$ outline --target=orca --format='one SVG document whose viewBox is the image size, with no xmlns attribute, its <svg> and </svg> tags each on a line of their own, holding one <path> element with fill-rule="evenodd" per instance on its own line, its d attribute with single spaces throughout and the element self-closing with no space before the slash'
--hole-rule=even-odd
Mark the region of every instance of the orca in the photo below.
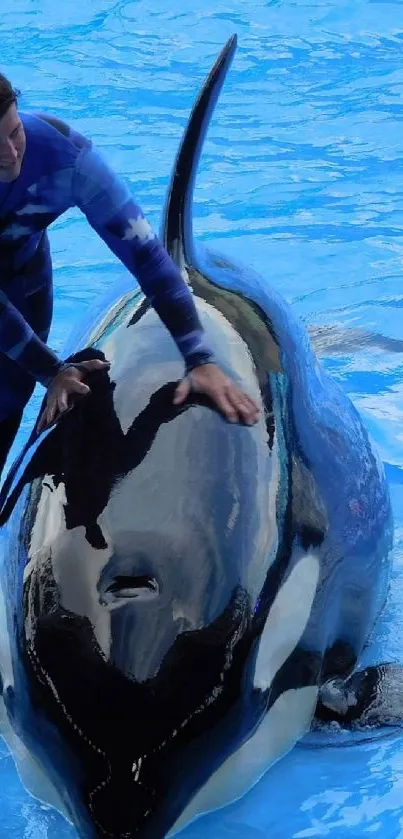
<svg viewBox="0 0 403 839">
<path fill-rule="evenodd" d="M 203 324 L 220 366 L 258 402 L 262 415 L 254 427 L 229 424 L 207 400 L 192 394 L 183 406 L 173 406 L 173 392 L 183 373 L 183 362 L 174 343 L 151 306 L 130 278 L 115 285 L 70 338 L 65 352 L 74 363 L 93 357 L 110 360 L 110 370 L 90 374 L 91 393 L 57 424 L 38 436 L 35 429 L 2 485 L 0 505 L 4 552 L 1 568 L 1 726 L 28 791 L 61 810 L 84 839 L 157 839 L 177 833 L 194 819 L 238 799 L 308 732 L 314 719 L 334 717 L 349 725 L 364 720 L 368 693 L 372 724 L 380 719 L 377 685 L 387 683 L 387 665 L 358 674 L 359 659 L 387 595 L 392 557 L 393 525 L 390 498 L 382 464 L 354 405 L 316 359 L 306 331 L 269 276 L 263 277 L 196 242 L 193 232 L 193 190 L 204 139 L 236 48 L 236 36 L 228 41 L 207 78 L 190 116 L 173 170 L 161 227 L 161 239 L 191 288 Z M 350 682 L 360 694 L 354 705 L 347 688 Z"/>
</svg>

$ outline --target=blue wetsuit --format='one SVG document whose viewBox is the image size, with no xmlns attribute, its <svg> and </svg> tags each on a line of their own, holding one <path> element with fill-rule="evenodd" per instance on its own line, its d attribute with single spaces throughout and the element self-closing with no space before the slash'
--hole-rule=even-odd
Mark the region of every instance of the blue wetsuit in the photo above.
<svg viewBox="0 0 403 839">
<path fill-rule="evenodd" d="M 46 344 L 52 317 L 52 267 L 46 228 L 70 207 L 77 206 L 83 211 L 91 225 L 138 281 L 143 291 L 170 332 L 185 360 L 188 370 L 213 360 L 212 352 L 206 343 L 191 292 L 177 268 L 155 236 L 126 186 L 112 171 L 90 141 L 63 123 L 48 117 L 20 114 L 26 134 L 26 149 L 20 175 L 12 184 L 0 182 L 0 422 L 20 414 L 38 380 L 46 387 L 64 364 Z"/>
</svg>

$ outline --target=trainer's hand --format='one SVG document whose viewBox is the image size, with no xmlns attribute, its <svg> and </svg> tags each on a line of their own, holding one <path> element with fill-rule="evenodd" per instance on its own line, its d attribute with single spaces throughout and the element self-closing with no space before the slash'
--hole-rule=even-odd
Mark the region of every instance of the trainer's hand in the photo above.
<svg viewBox="0 0 403 839">
<path fill-rule="evenodd" d="M 192 391 L 209 396 L 228 421 L 234 423 L 238 422 L 253 426 L 259 419 L 260 411 L 256 403 L 245 393 L 236 387 L 232 380 L 227 377 L 217 365 L 210 363 L 193 369 L 179 384 L 174 395 L 174 405 L 181 405 Z"/>
<path fill-rule="evenodd" d="M 90 392 L 90 388 L 84 381 L 86 374 L 96 371 L 108 369 L 110 364 L 97 359 L 77 363 L 62 369 L 54 378 L 48 388 L 47 397 L 45 407 L 39 419 L 37 429 L 38 433 L 59 420 L 62 415 L 73 408 L 78 399 L 84 397 Z"/>
</svg>

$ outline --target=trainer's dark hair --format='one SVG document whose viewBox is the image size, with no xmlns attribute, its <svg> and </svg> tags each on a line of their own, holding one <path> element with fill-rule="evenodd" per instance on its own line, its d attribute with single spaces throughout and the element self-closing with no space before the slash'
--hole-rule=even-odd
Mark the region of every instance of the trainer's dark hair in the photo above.
<svg viewBox="0 0 403 839">
<path fill-rule="evenodd" d="M 11 83 L 4 75 L 0 73 L 0 119 L 2 118 L 8 109 L 12 104 L 16 102 L 20 92 L 12 87 Z"/>
</svg>

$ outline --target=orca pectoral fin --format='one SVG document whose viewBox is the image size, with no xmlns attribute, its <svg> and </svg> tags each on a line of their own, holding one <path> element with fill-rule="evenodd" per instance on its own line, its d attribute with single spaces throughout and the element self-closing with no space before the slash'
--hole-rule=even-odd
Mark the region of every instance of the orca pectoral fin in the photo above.
<svg viewBox="0 0 403 839">
<path fill-rule="evenodd" d="M 389 337 L 380 333 L 371 332 L 362 328 L 350 327 L 334 324 L 326 324 L 324 325 L 308 326 L 307 329 L 313 349 L 318 356 L 340 355 L 349 354 L 373 347 L 391 353 L 403 353 L 403 340 Z"/>
<path fill-rule="evenodd" d="M 356 672 L 345 680 L 338 678 L 325 682 L 320 689 L 318 702 L 315 716 L 319 722 L 337 722 L 344 728 L 355 728 L 403 725 L 403 665 L 386 663 L 375 666 L 371 666 Z"/>
</svg>

